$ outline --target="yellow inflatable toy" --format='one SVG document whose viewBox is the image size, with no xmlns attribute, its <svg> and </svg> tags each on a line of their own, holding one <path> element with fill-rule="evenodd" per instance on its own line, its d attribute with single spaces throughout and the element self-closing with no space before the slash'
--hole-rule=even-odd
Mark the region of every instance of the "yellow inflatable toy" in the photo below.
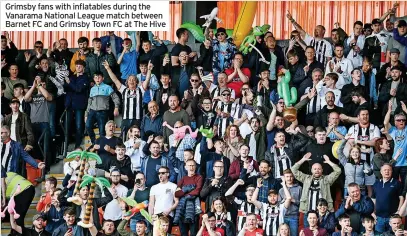
<svg viewBox="0 0 407 236">
<path fill-rule="evenodd" d="M 234 41 L 234 44 L 239 48 L 240 45 L 243 41 L 246 36 L 250 33 L 256 12 L 257 8 L 257 1 L 247 1 L 243 2 L 234 28 L 232 37 Z"/>
<path fill-rule="evenodd" d="M 338 154 L 337 152 L 340 145 L 342 141 L 343 140 L 339 140 L 337 141 L 336 141 L 332 147 L 332 153 L 334 157 L 338 159 Z"/>
</svg>

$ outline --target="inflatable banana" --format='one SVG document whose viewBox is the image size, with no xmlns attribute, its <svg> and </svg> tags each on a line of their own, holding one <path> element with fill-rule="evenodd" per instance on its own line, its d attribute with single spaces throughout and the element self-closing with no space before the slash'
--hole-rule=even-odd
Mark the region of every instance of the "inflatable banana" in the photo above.
<svg viewBox="0 0 407 236">
<path fill-rule="evenodd" d="M 236 46 L 239 47 L 243 41 L 246 36 L 250 33 L 256 12 L 257 8 L 257 1 L 246 1 L 242 4 L 233 32 L 233 39 Z"/>
</svg>

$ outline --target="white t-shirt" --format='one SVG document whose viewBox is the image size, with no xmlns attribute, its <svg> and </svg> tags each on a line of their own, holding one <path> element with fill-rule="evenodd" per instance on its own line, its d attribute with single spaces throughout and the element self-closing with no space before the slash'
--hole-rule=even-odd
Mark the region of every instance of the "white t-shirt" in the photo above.
<svg viewBox="0 0 407 236">
<path fill-rule="evenodd" d="M 150 196 L 155 196 L 154 213 L 154 214 L 158 214 L 163 212 L 171 208 L 174 202 L 174 197 L 177 186 L 177 185 L 171 182 L 164 183 L 166 184 L 159 183 L 151 187 L 150 194 Z M 173 212 L 171 212 L 169 216 L 173 216 Z"/>
<path fill-rule="evenodd" d="M 11 131 L 10 138 L 13 140 L 17 140 L 16 137 L 16 121 L 18 118 L 18 114 L 13 115 L 15 114 L 12 115 L 12 120 L 10 129 Z"/>
<path fill-rule="evenodd" d="M 119 200 L 117 199 L 113 199 L 112 201 L 107 204 L 105 210 L 104 215 L 104 219 L 107 220 L 112 220 L 114 221 L 123 219 L 122 218 L 122 211 L 120 207 Z M 120 184 L 119 184 L 115 187 L 116 189 L 118 198 L 119 197 L 125 197 L 127 196 L 128 188 Z M 109 188 L 109 190 L 112 194 L 112 188 Z"/>
</svg>

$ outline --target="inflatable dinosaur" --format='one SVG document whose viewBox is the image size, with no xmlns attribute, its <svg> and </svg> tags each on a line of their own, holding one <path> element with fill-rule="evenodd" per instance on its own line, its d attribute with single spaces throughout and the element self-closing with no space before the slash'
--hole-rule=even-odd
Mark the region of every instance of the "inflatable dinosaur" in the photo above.
<svg viewBox="0 0 407 236">
<path fill-rule="evenodd" d="M 124 198 L 119 198 L 123 201 L 129 206 L 133 207 L 128 211 L 125 214 L 126 217 L 132 217 L 136 214 L 140 212 L 143 217 L 148 221 L 151 223 L 152 223 L 152 221 L 151 217 L 147 211 L 145 210 L 148 206 L 148 201 L 145 201 L 141 203 L 138 203 L 134 200 L 130 198 L 122 197 Z"/>
<path fill-rule="evenodd" d="M 182 28 L 186 28 L 193 36 L 196 40 L 202 43 L 205 41 L 204 29 L 200 26 L 192 22 L 184 22 L 181 26 Z M 226 33 L 227 33 L 229 37 L 231 37 L 233 33 L 233 29 L 226 29 Z M 215 28 L 214 30 L 214 34 L 216 34 L 217 30 Z"/>
<path fill-rule="evenodd" d="M 183 126 L 178 128 L 174 128 L 169 125 L 168 124 L 165 120 L 162 125 L 162 126 L 166 126 L 168 128 L 173 131 L 174 135 L 176 140 L 180 140 L 184 138 L 186 134 L 186 131 L 189 130 L 189 132 L 192 138 L 196 138 L 197 136 L 198 130 L 197 130 L 194 132 L 192 132 L 192 130 L 190 126 Z"/>
<path fill-rule="evenodd" d="M 16 188 L 16 190 L 12 196 L 11 196 L 7 206 L 5 208 L 1 213 L 1 217 L 4 218 L 6 210 L 8 210 L 9 214 L 14 214 L 14 219 L 18 219 L 20 216 L 15 210 L 16 203 L 15 202 L 15 198 L 14 200 L 15 195 L 16 195 L 21 192 L 21 188 L 19 184 L 18 184 Z"/>
<path fill-rule="evenodd" d="M 213 130 L 211 129 L 213 128 L 208 129 L 204 129 L 202 125 L 199 130 L 200 133 L 201 131 L 202 135 L 203 136 L 207 138 L 211 138 L 209 139 L 213 138 L 214 134 Z"/>
<path fill-rule="evenodd" d="M 247 36 L 244 39 L 241 45 L 240 46 L 239 51 L 246 55 L 247 53 L 252 51 L 253 48 L 256 43 L 256 37 L 259 36 L 264 35 L 270 29 L 270 25 L 266 24 L 262 26 L 257 26 L 253 28 L 252 33 Z"/>
</svg>

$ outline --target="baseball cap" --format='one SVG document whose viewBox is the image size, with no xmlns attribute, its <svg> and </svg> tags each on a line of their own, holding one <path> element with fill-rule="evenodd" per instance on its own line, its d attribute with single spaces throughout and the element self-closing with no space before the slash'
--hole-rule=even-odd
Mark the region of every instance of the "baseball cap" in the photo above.
<svg viewBox="0 0 407 236">
<path fill-rule="evenodd" d="M 35 214 L 37 215 L 34 215 L 32 221 L 35 221 L 39 219 L 39 218 L 44 219 L 43 215 L 39 214 Z"/>
<path fill-rule="evenodd" d="M 227 88 L 222 88 L 220 93 L 221 95 L 225 92 L 228 92 L 230 95 L 231 91 Z"/>
<path fill-rule="evenodd" d="M 20 103 L 20 102 L 18 98 L 12 98 L 10 102 L 10 104 L 15 103 L 21 104 Z"/>
<path fill-rule="evenodd" d="M 404 20 L 399 20 L 397 28 L 398 27 L 406 27 L 407 25 L 406 21 Z"/>
<path fill-rule="evenodd" d="M 399 49 L 395 48 L 391 48 L 393 49 L 390 49 L 390 53 L 395 53 L 400 54 L 400 53 Z"/>
</svg>

